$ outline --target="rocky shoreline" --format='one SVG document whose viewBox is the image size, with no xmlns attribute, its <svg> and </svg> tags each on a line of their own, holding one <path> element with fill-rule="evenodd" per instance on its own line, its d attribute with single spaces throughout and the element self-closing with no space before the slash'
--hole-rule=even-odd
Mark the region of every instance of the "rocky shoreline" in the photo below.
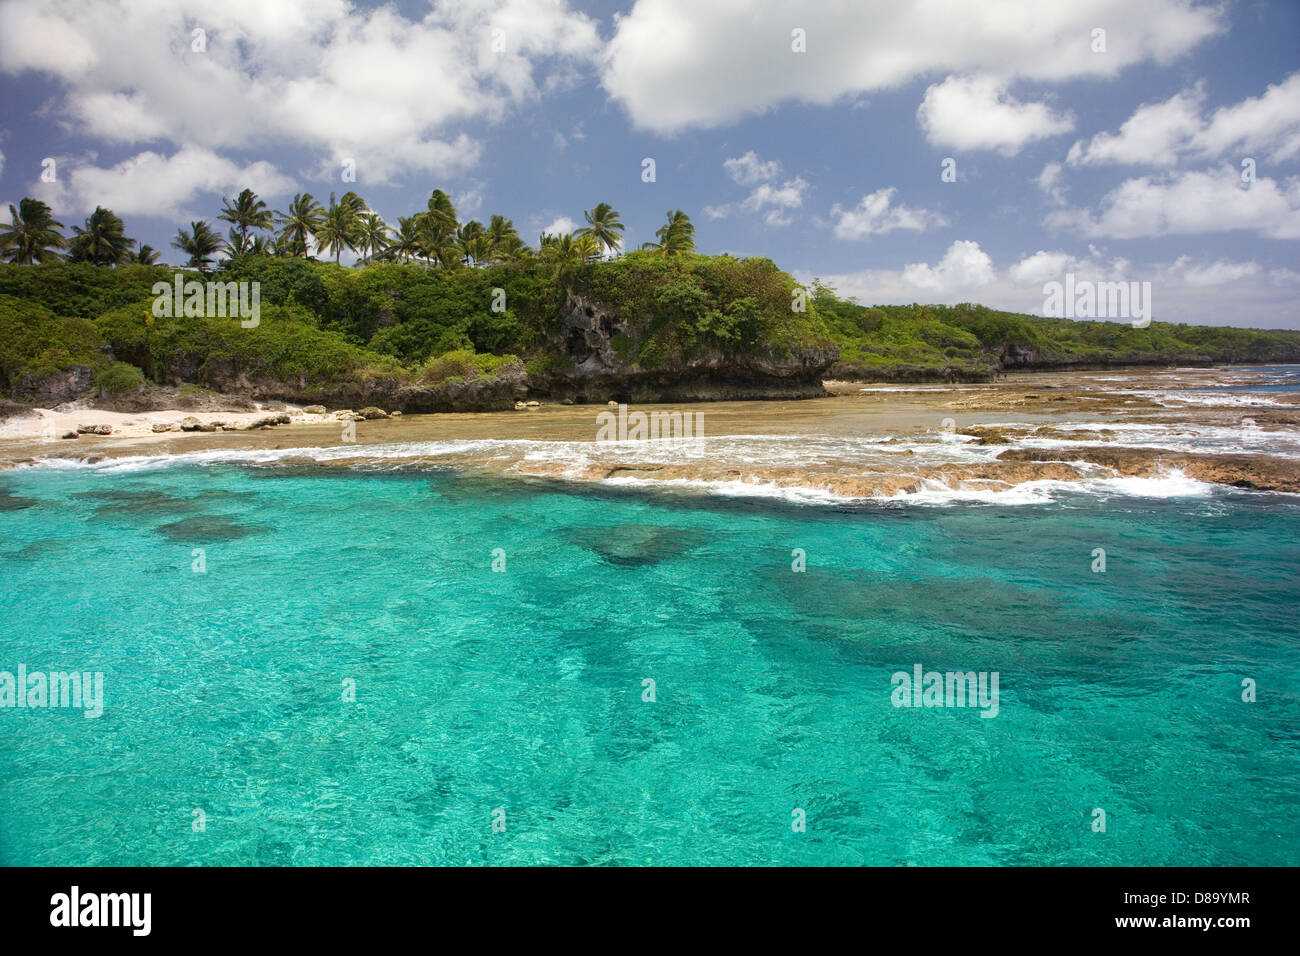
<svg viewBox="0 0 1300 956">
<path fill-rule="evenodd" d="M 1300 393 L 1276 393 L 1264 399 L 1225 398 L 1247 404 L 1206 405 L 1202 389 L 1253 375 L 1253 370 L 1187 370 L 1122 373 L 1019 374 L 1004 383 L 867 387 L 851 382 L 826 382 L 828 397 L 794 401 L 715 402 L 701 408 L 705 438 L 692 442 L 598 441 L 596 416 L 604 406 L 568 404 L 573 399 L 516 401 L 509 410 L 472 414 L 403 415 L 400 409 L 264 403 L 194 391 L 160 396 L 186 407 L 155 411 L 102 409 L 81 402 L 0 423 L 0 468 L 56 457 L 97 460 L 122 456 L 214 451 L 275 453 L 280 460 L 341 467 L 456 467 L 509 476 L 578 481 L 793 490 L 847 499 L 895 498 L 930 492 L 995 493 L 1041 482 L 1092 482 L 1111 479 L 1182 480 L 1261 491 L 1300 493 Z M 64 427 L 78 434 L 75 442 L 51 433 Z"/>
</svg>

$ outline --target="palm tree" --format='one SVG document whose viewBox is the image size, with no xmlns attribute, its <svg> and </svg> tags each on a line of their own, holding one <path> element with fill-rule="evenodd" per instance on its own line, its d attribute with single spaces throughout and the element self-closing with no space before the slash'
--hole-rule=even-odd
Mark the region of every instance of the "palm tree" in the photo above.
<svg viewBox="0 0 1300 956">
<path fill-rule="evenodd" d="M 206 272 L 207 266 L 215 255 L 228 247 L 219 234 L 212 230 L 205 220 L 191 222 L 191 230 L 188 234 L 184 229 L 178 230 L 177 236 L 172 242 L 172 246 L 188 254 L 190 258 L 187 264 Z"/>
<path fill-rule="evenodd" d="M 649 242 L 642 245 L 642 249 L 654 250 L 665 256 L 693 252 L 695 248 L 694 237 L 694 226 L 687 215 L 680 210 L 667 212 L 668 222 L 655 232 L 659 242 Z"/>
<path fill-rule="evenodd" d="M 53 220 L 50 207 L 45 203 L 32 198 L 23 198 L 17 207 L 9 205 L 11 221 L 8 227 L 0 228 L 0 253 L 8 262 L 22 264 L 42 263 L 48 261 L 56 261 L 62 256 L 55 250 L 66 249 L 67 241 L 58 230 L 63 229 L 63 224 Z"/>
<path fill-rule="evenodd" d="M 266 203 L 260 199 L 251 189 L 245 188 L 239 195 L 233 205 L 223 197 L 223 209 L 218 219 L 233 224 L 230 232 L 232 253 L 236 255 L 243 254 L 248 248 L 250 229 L 269 230 L 273 227 L 273 216 Z"/>
<path fill-rule="evenodd" d="M 618 212 L 607 203 L 601 201 L 594 209 L 583 212 L 588 225 L 577 230 L 578 235 L 589 235 L 595 239 L 601 249 L 613 253 L 618 251 L 622 244 L 622 233 L 625 229 Z"/>
<path fill-rule="evenodd" d="M 592 234 L 579 231 L 573 238 L 573 247 L 583 262 L 589 262 L 600 256 L 601 246 Z"/>
<path fill-rule="evenodd" d="M 387 247 L 386 254 L 391 257 L 400 259 L 405 262 L 409 262 L 412 256 L 419 255 L 421 251 L 420 231 L 420 222 L 419 215 L 408 217 L 398 217 L 398 227 L 395 237 Z"/>
<path fill-rule="evenodd" d="M 136 240 L 126 237 L 124 233 L 124 222 L 110 210 L 98 205 L 84 223 L 84 228 L 73 226 L 74 235 L 68 243 L 69 261 L 86 262 L 96 265 L 116 266 L 129 260 L 132 247 L 136 245 Z"/>
<path fill-rule="evenodd" d="M 456 244 L 458 224 L 456 211 L 448 195 L 437 188 L 430 196 L 426 210 L 417 214 L 422 252 L 431 263 L 436 261 L 445 267 L 459 263 L 459 251 Z"/>
<path fill-rule="evenodd" d="M 356 193 L 348 193 L 341 202 L 336 202 L 333 193 L 330 197 L 330 205 L 321 218 L 314 233 L 318 248 L 328 252 L 333 251 L 336 257 L 336 264 L 340 263 L 341 251 L 345 248 L 354 249 L 357 241 L 356 230 L 357 206 L 350 197 L 355 197 Z"/>
<path fill-rule="evenodd" d="M 486 234 L 478 234 L 462 242 L 462 248 L 467 259 L 475 265 L 481 265 L 492 260 L 494 253 L 494 248 L 490 239 Z"/>
<path fill-rule="evenodd" d="M 520 261 L 531 255 L 533 251 L 517 234 L 512 234 L 492 246 L 492 260 L 497 261 Z"/>
<path fill-rule="evenodd" d="M 517 251 L 522 245 L 513 221 L 495 213 L 491 218 L 485 232 L 491 246 L 491 255 L 492 259 L 508 258 L 511 252 Z"/>
<path fill-rule="evenodd" d="M 313 236 L 319 225 L 323 209 L 310 193 L 297 193 L 292 201 L 287 212 L 275 211 L 276 222 L 282 227 L 278 239 L 286 254 L 295 256 L 300 255 L 305 258 L 308 256 L 308 238 Z"/>
<path fill-rule="evenodd" d="M 540 235 L 538 258 L 543 264 L 553 268 L 557 276 L 564 277 L 583 261 L 583 252 L 574 236 L 567 234 L 544 234 Z"/>
<path fill-rule="evenodd" d="M 159 253 L 150 245 L 143 243 L 136 252 L 131 255 L 131 261 L 143 265 L 152 265 L 156 264 L 159 258 Z"/>
<path fill-rule="evenodd" d="M 478 261 L 478 257 L 471 253 L 471 247 L 490 256 L 491 243 L 487 239 L 482 223 L 476 220 L 471 220 L 461 225 L 457 232 L 455 246 L 462 262 L 469 264 L 470 260 Z M 485 244 L 476 244 L 474 241 L 481 238 L 485 240 Z"/>
<path fill-rule="evenodd" d="M 360 217 L 357 224 L 358 244 L 358 249 L 372 260 L 388 247 L 389 241 L 390 229 L 379 214 L 371 212 Z"/>
</svg>

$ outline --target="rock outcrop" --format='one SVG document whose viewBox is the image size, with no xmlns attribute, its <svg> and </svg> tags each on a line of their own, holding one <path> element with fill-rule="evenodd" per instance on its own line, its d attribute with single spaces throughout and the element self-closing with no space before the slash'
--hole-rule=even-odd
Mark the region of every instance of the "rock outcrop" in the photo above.
<svg viewBox="0 0 1300 956">
<path fill-rule="evenodd" d="M 650 322 L 621 314 L 594 299 L 569 293 L 551 343 L 561 359 L 546 371 L 529 375 L 528 391 L 559 401 L 566 400 L 580 404 L 680 402 L 758 399 L 793 399 L 825 396 L 822 379 L 838 358 L 838 350 L 832 345 L 820 348 L 783 348 L 766 343 L 730 351 L 702 347 L 684 358 L 673 356 L 650 361 L 645 358 L 650 337 Z"/>
</svg>

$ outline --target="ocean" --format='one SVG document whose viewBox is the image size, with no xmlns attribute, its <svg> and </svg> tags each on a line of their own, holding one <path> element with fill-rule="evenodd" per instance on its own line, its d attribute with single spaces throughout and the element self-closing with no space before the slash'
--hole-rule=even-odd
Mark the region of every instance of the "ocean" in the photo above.
<svg viewBox="0 0 1300 956">
<path fill-rule="evenodd" d="M 1047 488 L 1019 499 L 852 502 L 500 477 L 422 465 L 353 467 L 212 454 L 18 468 L 0 476 L 0 671 L 103 673 L 102 716 L 72 707 L 0 707 L 0 865 L 682 864 L 1083 865 L 1294 865 L 1300 861 L 1300 497 L 1158 480 Z M 975 706 L 899 706 L 899 676 L 922 672 L 997 675 L 997 710 Z"/>
</svg>

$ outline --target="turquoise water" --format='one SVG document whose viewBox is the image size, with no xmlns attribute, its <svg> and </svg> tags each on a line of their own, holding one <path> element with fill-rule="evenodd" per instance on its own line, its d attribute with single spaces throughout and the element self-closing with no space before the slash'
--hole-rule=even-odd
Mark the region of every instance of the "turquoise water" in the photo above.
<svg viewBox="0 0 1300 956">
<path fill-rule="evenodd" d="M 0 863 L 9 864 L 1004 864 L 1300 864 L 1300 509 L 1295 498 L 1230 491 L 1195 499 L 1063 496 L 1036 506 L 797 506 L 762 500 L 619 492 L 437 472 L 179 466 L 131 473 L 34 468 L 0 475 L 0 670 L 102 670 L 107 703 L 98 720 L 71 709 L 0 709 Z M 923 667 L 999 672 L 1000 710 L 893 708 L 891 673 Z M 1258 682 L 1258 702 L 1241 701 L 1243 678 Z M 1107 550 L 1107 573 L 1092 573 L 1094 547 Z M 1093 808 L 1106 810 L 1106 833 L 1092 832 Z M 807 572 L 791 571 L 794 548 L 806 551 Z M 791 829 L 794 809 L 806 811 L 806 833 Z M 505 572 L 492 572 L 494 548 L 505 551 Z M 492 830 L 495 809 L 504 809 L 505 832 Z"/>
</svg>

